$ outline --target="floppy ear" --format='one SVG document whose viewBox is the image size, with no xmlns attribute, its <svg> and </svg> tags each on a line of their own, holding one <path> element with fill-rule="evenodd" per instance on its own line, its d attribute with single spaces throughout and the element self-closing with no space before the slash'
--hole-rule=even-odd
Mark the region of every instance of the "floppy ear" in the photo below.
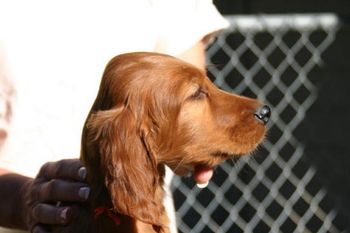
<svg viewBox="0 0 350 233">
<path fill-rule="evenodd" d="M 100 167 L 98 172 L 104 172 L 100 175 L 104 178 L 105 185 L 109 191 L 112 203 L 115 210 L 119 213 L 133 217 L 144 222 L 160 226 L 161 224 L 160 220 L 164 210 L 161 199 L 155 194 L 159 185 L 159 175 L 157 171 L 157 165 L 155 156 L 148 141 L 147 131 L 142 124 L 138 122 L 134 114 L 129 108 L 123 106 L 114 109 L 92 113 L 87 122 L 86 126 L 90 140 L 93 140 L 98 148 L 95 153 L 98 153 Z"/>
</svg>

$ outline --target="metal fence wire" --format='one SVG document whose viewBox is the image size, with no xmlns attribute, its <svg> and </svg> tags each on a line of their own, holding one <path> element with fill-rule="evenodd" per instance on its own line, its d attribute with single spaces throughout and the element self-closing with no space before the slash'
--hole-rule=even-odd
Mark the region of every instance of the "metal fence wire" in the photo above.
<svg viewBox="0 0 350 233">
<path fill-rule="evenodd" d="M 234 161 L 228 161 L 216 168 L 213 179 L 206 189 L 198 189 L 190 178 L 174 178 L 172 186 L 177 214 L 179 232 L 223 233 L 256 232 L 293 232 L 302 233 L 327 232 L 331 233 L 347 232 L 342 213 L 337 210 L 326 189 L 317 178 L 315 168 L 303 157 L 304 145 L 294 136 L 294 132 L 317 97 L 316 79 L 308 77 L 312 71 L 324 65 L 321 56 L 329 47 L 335 39 L 339 25 L 338 18 L 331 14 L 314 14 L 316 15 L 226 16 L 232 25 L 218 36 L 215 42 L 207 49 L 207 60 L 209 77 L 222 89 L 259 99 L 273 108 L 269 126 L 269 134 L 263 144 L 253 156 L 243 157 Z"/>
</svg>

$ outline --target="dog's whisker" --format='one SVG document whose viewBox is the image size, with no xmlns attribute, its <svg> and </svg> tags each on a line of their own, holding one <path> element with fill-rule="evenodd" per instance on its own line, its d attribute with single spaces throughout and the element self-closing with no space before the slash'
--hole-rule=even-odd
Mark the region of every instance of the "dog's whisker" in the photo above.
<svg viewBox="0 0 350 233">
<path fill-rule="evenodd" d="M 185 157 L 181 159 L 175 168 L 174 171 L 175 172 L 180 168 L 185 159 Z"/>
<path fill-rule="evenodd" d="M 232 161 L 233 167 L 236 169 L 234 170 L 238 170 L 239 167 L 238 166 L 239 160 L 241 159 L 234 157 L 230 159 Z"/>
</svg>

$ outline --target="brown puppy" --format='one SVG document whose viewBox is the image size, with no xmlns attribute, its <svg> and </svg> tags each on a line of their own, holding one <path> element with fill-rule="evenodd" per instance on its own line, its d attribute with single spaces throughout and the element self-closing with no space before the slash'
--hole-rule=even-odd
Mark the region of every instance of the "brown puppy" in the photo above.
<svg viewBox="0 0 350 233">
<path fill-rule="evenodd" d="M 184 175 L 192 171 L 197 183 L 205 183 L 210 180 L 213 168 L 226 159 L 249 153 L 254 150 L 263 139 L 265 134 L 265 126 L 270 114 L 269 109 L 255 100 L 235 95 L 219 90 L 207 77 L 203 72 L 192 65 L 170 56 L 154 53 L 140 52 L 121 55 L 112 59 L 106 67 L 97 97 L 88 116 L 83 130 L 81 158 L 88 167 L 89 179 L 93 192 L 93 209 L 97 212 L 93 232 L 169 232 L 167 216 L 162 202 L 164 193 L 162 189 L 165 165 L 169 166 L 177 175 Z"/>
</svg>

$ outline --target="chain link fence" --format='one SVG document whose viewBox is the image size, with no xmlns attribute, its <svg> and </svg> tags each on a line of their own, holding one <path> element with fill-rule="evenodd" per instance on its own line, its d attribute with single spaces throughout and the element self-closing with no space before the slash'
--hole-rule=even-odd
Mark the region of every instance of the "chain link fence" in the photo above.
<svg viewBox="0 0 350 233">
<path fill-rule="evenodd" d="M 304 147 L 295 135 L 295 131 L 304 118 L 305 114 L 317 97 L 317 78 L 312 76 L 313 70 L 323 67 L 322 53 L 326 51 L 335 39 L 340 20 L 334 15 L 330 14 L 311 15 L 235 16 L 227 16 L 231 24 L 230 28 L 221 33 L 217 39 L 207 50 L 207 61 L 209 75 L 216 84 L 223 89 L 251 97 L 256 97 L 273 108 L 270 124 L 269 134 L 263 144 L 253 156 L 228 161 L 218 167 L 210 184 L 206 189 L 198 189 L 191 179 L 175 177 L 172 186 L 177 212 L 179 232 L 225 233 L 254 232 L 291 232 L 302 233 L 327 232 L 332 233 L 347 232 L 347 224 L 342 213 L 337 209 L 317 176 L 317 170 L 303 157 Z"/>
</svg>

